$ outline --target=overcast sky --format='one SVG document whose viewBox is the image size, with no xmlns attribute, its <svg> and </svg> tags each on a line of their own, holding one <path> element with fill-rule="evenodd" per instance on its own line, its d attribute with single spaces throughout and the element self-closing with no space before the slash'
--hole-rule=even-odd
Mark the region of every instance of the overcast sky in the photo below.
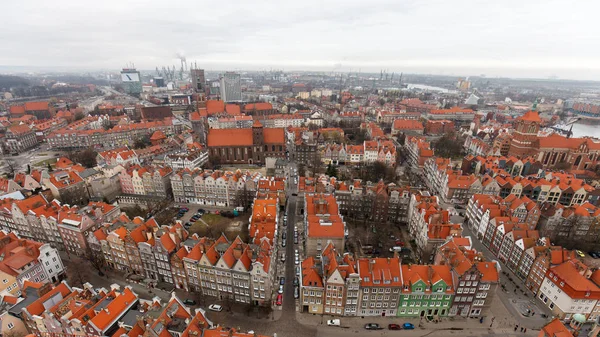
<svg viewBox="0 0 600 337">
<path fill-rule="evenodd" d="M 272 0 L 265 1 L 247 0 L 194 1 L 160 0 L 95 0 L 4 0 L 2 6 L 2 28 L 0 32 L 0 66 L 71 67 L 75 69 L 118 69 L 133 61 L 139 70 L 178 64 L 176 54 L 181 53 L 204 69 L 283 69 L 376 71 L 381 70 L 442 74 L 526 77 L 546 77 L 555 75 L 562 78 L 600 80 L 600 27 L 597 16 L 600 11 L 600 0 L 557 1 L 547 0 L 503 0 L 499 1 L 455 0 Z"/>
</svg>

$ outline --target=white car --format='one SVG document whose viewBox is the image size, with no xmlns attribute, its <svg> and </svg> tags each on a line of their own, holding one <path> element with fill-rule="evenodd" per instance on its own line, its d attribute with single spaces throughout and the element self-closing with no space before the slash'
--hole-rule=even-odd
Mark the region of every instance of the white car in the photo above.
<svg viewBox="0 0 600 337">
<path fill-rule="evenodd" d="M 295 262 L 296 266 L 297 265 L 299 264 L 299 260 L 298 257 L 296 257 Z"/>
<path fill-rule="evenodd" d="M 280 284 L 278 292 L 279 294 L 283 294 L 284 287 L 285 286 L 281 285 Z"/>
<path fill-rule="evenodd" d="M 213 304 L 209 305 L 208 309 L 212 311 L 221 312 L 223 309 L 221 305 L 216 304 Z"/>
</svg>

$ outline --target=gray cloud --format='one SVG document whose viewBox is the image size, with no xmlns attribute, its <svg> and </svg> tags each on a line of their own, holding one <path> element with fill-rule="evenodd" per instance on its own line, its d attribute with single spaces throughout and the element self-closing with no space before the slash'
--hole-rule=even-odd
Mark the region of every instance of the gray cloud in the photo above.
<svg viewBox="0 0 600 337">
<path fill-rule="evenodd" d="M 377 0 L 367 1 L 315 0 L 295 1 L 279 0 L 245 1 L 240 0 L 210 1 L 103 0 L 94 2 L 66 0 L 21 0 L 3 4 L 3 28 L 0 32 L 0 65 L 49 67 L 54 66 L 93 69 L 117 69 L 127 62 L 134 62 L 139 68 L 146 69 L 177 63 L 176 53 L 183 50 L 187 58 L 208 69 L 236 68 L 253 69 L 270 68 L 332 70 L 337 62 L 342 64 L 341 70 L 361 68 L 365 71 L 377 71 L 381 68 L 399 71 L 499 75 L 527 77 L 557 75 L 565 78 L 600 79 L 598 28 L 595 17 L 600 7 L 598 1 L 584 0 L 573 2 L 550 0 L 503 1 L 465 0 L 448 1 L 436 0 Z"/>
</svg>

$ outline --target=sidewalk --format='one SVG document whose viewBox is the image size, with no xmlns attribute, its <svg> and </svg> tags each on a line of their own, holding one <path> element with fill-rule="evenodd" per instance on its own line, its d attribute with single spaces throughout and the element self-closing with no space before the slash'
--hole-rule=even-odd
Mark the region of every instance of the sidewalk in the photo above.
<svg viewBox="0 0 600 337">
<path fill-rule="evenodd" d="M 539 330 L 528 329 L 526 334 L 520 332 L 520 328 L 514 331 L 514 325 L 509 326 L 495 319 L 490 329 L 491 319 L 486 317 L 481 324 L 478 318 L 449 317 L 443 318 L 438 323 L 428 322 L 424 319 L 414 318 L 388 317 L 373 316 L 357 317 L 343 317 L 327 315 L 322 315 L 302 314 L 298 313 L 296 316 L 298 322 L 308 326 L 315 326 L 319 327 L 326 326 L 327 320 L 334 319 L 340 319 L 342 327 L 357 332 L 365 331 L 363 326 L 368 323 L 376 323 L 387 330 L 387 325 L 393 323 L 398 324 L 411 323 L 415 326 L 415 330 L 411 331 L 403 331 L 403 335 L 409 333 L 412 335 L 419 336 L 441 330 L 455 330 L 457 335 L 466 335 L 468 332 L 496 334 L 516 334 L 537 336 Z M 461 333 L 459 329 L 461 329 L 466 332 Z"/>
</svg>

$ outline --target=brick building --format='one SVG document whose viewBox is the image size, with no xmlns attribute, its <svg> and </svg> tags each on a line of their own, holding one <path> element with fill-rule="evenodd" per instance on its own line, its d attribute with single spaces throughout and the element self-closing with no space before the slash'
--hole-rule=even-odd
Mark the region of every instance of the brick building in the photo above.
<svg viewBox="0 0 600 337">
<path fill-rule="evenodd" d="M 286 154 L 286 145 L 284 133 L 284 129 L 276 128 L 265 128 L 256 120 L 251 128 L 241 129 L 210 129 L 208 133 L 207 142 L 209 153 L 209 157 L 218 157 L 221 163 L 234 164 L 264 164 L 267 157 L 275 157 L 284 158 Z"/>
</svg>

